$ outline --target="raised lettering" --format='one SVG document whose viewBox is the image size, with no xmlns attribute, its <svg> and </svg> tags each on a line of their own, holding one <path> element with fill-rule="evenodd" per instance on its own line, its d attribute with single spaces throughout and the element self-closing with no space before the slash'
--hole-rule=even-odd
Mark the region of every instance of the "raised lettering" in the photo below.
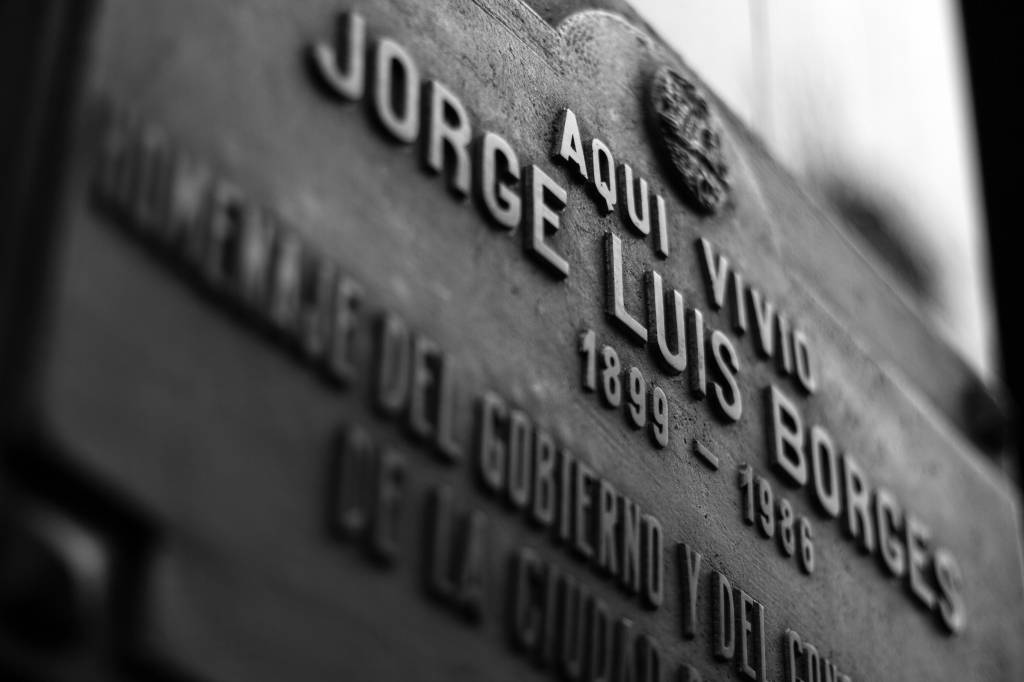
<svg viewBox="0 0 1024 682">
<path fill-rule="evenodd" d="M 726 577 L 718 571 L 712 570 L 713 615 L 713 649 L 715 657 L 721 660 L 730 660 L 734 657 L 736 644 L 735 629 L 735 613 L 732 589 Z"/>
<path fill-rule="evenodd" d="M 727 336 L 720 331 L 716 330 L 710 336 L 711 353 L 713 358 L 712 379 L 714 400 L 713 404 L 720 415 L 730 422 L 738 422 L 742 415 L 742 396 L 736 378 L 739 371 L 739 360 L 735 350 Z"/>
<path fill-rule="evenodd" d="M 963 574 L 953 554 L 944 548 L 938 548 L 935 553 L 933 559 L 935 576 L 939 589 L 939 594 L 937 598 L 938 611 L 942 622 L 951 634 L 956 634 L 962 632 L 965 626 L 966 620 L 965 606 L 962 594 L 963 586 Z"/>
<path fill-rule="evenodd" d="M 856 460 L 849 452 L 843 456 L 844 488 L 845 505 L 844 510 L 844 529 L 848 536 L 859 541 L 859 547 L 863 553 L 873 553 L 875 546 L 874 528 L 869 511 L 870 499 L 870 491 L 865 474 Z"/>
<path fill-rule="evenodd" d="M 680 574 L 679 591 L 682 601 L 681 613 L 682 625 L 682 634 L 687 639 L 692 639 L 696 636 L 698 584 L 701 566 L 702 555 L 693 549 L 685 543 L 679 543 L 678 552 L 680 567 Z"/>
<path fill-rule="evenodd" d="M 315 71 L 332 94 L 347 100 L 357 100 L 363 97 L 365 88 L 365 40 L 366 32 L 364 18 L 358 12 L 344 12 L 339 15 L 336 25 L 334 44 L 321 41 L 312 46 L 311 56 Z"/>
<path fill-rule="evenodd" d="M 902 513 L 894 497 L 885 488 L 879 487 L 875 489 L 875 519 L 882 562 L 890 574 L 900 578 L 906 570 L 906 561 L 903 545 L 896 536 L 899 531 L 902 520 Z"/>
<path fill-rule="evenodd" d="M 905 518 L 908 587 L 912 595 L 923 605 L 930 610 L 934 607 L 936 596 L 934 591 L 928 583 L 924 573 L 928 557 L 928 545 L 931 537 L 930 532 L 918 518 L 908 513 Z"/>
<path fill-rule="evenodd" d="M 646 236 L 650 234 L 651 226 L 651 213 L 649 205 L 649 194 L 647 181 L 639 176 L 634 179 L 633 169 L 627 164 L 621 164 L 619 168 L 618 185 L 623 188 L 624 194 L 623 208 L 622 212 L 627 224 L 635 230 L 639 235 Z"/>
<path fill-rule="evenodd" d="M 586 160 L 583 148 L 583 144 L 576 116 L 570 109 L 566 109 L 562 112 L 558 126 L 562 131 L 553 154 L 554 160 L 565 162 L 580 177 L 584 179 L 588 178 Z"/>
<path fill-rule="evenodd" d="M 430 79 L 424 84 L 427 122 L 427 133 L 423 150 L 423 160 L 427 169 L 436 173 L 447 172 L 448 188 L 459 197 L 469 194 L 470 186 L 470 147 L 472 132 L 467 111 L 459 99 L 441 83 Z"/>
<path fill-rule="evenodd" d="M 499 423 L 504 424 L 507 413 L 507 408 L 501 398 L 489 390 L 481 396 L 479 403 L 477 470 L 480 481 L 487 490 L 496 493 L 504 486 L 506 452 L 504 443 L 499 433 Z"/>
<path fill-rule="evenodd" d="M 558 279 L 563 279 L 569 275 L 569 263 L 553 249 L 546 240 L 546 235 L 556 233 L 560 228 L 560 211 L 566 206 L 567 192 L 536 165 L 532 165 L 525 169 L 525 208 L 523 212 L 524 228 L 524 249 L 532 256 L 550 273 Z"/>
<path fill-rule="evenodd" d="M 748 294 L 751 308 L 754 314 L 755 340 L 755 348 L 760 356 L 768 358 L 774 354 L 774 330 L 776 319 L 774 305 L 762 296 L 761 292 L 753 287 L 748 287 Z"/>
<path fill-rule="evenodd" d="M 600 212 L 607 214 L 613 210 L 617 200 L 617 192 L 614 169 L 615 168 L 613 156 L 608 148 L 601 140 L 594 138 L 591 142 L 591 185 L 599 200 L 598 204 Z"/>
<path fill-rule="evenodd" d="M 826 430 L 818 425 L 813 425 L 810 432 L 810 452 L 811 468 L 813 475 L 813 498 L 821 510 L 830 517 L 835 518 L 839 515 L 841 508 L 839 474 L 839 464 L 835 447 L 830 436 Z"/>
<path fill-rule="evenodd" d="M 667 373 L 673 375 L 683 372 L 687 364 L 687 340 L 685 330 L 685 313 L 683 295 L 675 288 L 663 294 L 662 276 L 656 271 L 652 270 L 647 272 L 648 290 L 648 317 L 649 325 L 648 336 L 654 356 L 660 367 Z M 674 330 L 674 339 L 670 342 L 668 329 Z M 670 347 L 675 345 L 675 351 Z"/>
<path fill-rule="evenodd" d="M 802 449 L 804 437 L 803 424 L 796 406 L 775 386 L 771 384 L 766 391 L 768 402 L 768 445 L 770 462 L 786 483 L 794 487 L 804 485 L 808 479 L 807 463 Z"/>
<path fill-rule="evenodd" d="M 477 178 L 476 189 L 478 200 L 483 206 L 487 215 L 501 228 L 512 230 L 520 223 L 522 216 L 522 201 L 518 192 L 514 187 L 518 182 L 520 175 L 518 156 L 506 140 L 494 132 L 485 132 L 478 142 Z"/>
<path fill-rule="evenodd" d="M 620 238 L 609 231 L 605 238 L 606 292 L 606 313 L 626 334 L 631 341 L 637 344 L 647 343 L 647 329 L 626 309 L 624 299 L 622 251 L 622 246 Z"/>
<path fill-rule="evenodd" d="M 707 286 L 711 294 L 710 300 L 713 308 L 718 311 L 724 304 L 730 266 L 728 260 L 721 254 L 716 255 L 711 244 L 705 239 L 701 238 L 697 241 L 701 247 L 703 269 Z"/>
<path fill-rule="evenodd" d="M 386 132 L 399 142 L 411 144 L 418 138 L 420 126 L 419 83 L 418 70 L 412 58 L 401 45 L 388 38 L 380 38 L 377 43 L 375 53 L 373 88 L 373 107 L 379 122 Z"/>
</svg>

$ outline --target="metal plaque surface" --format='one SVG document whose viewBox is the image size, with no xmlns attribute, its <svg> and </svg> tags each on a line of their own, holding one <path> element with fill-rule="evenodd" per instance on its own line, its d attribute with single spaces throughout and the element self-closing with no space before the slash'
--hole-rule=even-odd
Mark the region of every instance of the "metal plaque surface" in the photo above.
<svg viewBox="0 0 1024 682">
<path fill-rule="evenodd" d="M 152 531 L 130 610 L 136 656 L 200 680 L 848 680 L 1015 680 L 1024 678 L 1024 596 L 1016 493 L 963 434 L 955 416 L 963 365 L 675 53 L 618 14 L 588 9 L 550 23 L 516 0 L 408 1 L 104 0 L 92 18 L 64 188 L 47 339 L 34 396 L 36 418 L 61 460 L 123 497 Z"/>
</svg>

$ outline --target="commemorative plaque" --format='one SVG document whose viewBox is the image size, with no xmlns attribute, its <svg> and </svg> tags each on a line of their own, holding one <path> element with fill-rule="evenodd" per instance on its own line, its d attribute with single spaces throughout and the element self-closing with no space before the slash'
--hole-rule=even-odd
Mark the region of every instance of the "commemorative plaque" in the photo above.
<svg viewBox="0 0 1024 682">
<path fill-rule="evenodd" d="M 49 197 L 55 211 L 39 345 L 24 395 L 34 454 L 48 465 L 17 468 L 59 517 L 92 495 L 115 501 L 87 520 L 68 561 L 100 582 L 96 610 L 115 613 L 110 656 L 171 679 L 688 681 L 1013 680 L 1024 679 L 1024 593 L 1017 494 L 964 428 L 965 366 L 844 236 L 832 217 L 789 178 L 690 67 L 622 8 L 539 13 L 519 0 L 440 1 L 103 0 L 77 25 L 83 44 L 68 108 L 66 153 Z M 79 537 L 47 515 L 45 538 Z M 62 472 L 60 492 L 48 493 L 51 472 Z"/>
</svg>

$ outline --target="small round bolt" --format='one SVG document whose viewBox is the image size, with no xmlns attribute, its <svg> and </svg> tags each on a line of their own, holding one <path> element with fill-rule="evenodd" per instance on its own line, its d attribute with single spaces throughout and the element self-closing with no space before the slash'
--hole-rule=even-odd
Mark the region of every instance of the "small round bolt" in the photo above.
<svg viewBox="0 0 1024 682">
<path fill-rule="evenodd" d="M 7 635 L 29 645 L 52 651 L 69 649 L 87 635 L 90 625 L 97 622 L 102 610 L 108 562 L 103 545 L 92 533 L 74 521 L 54 511 L 33 506 L 13 514 L 0 537 L 0 626 Z"/>
</svg>

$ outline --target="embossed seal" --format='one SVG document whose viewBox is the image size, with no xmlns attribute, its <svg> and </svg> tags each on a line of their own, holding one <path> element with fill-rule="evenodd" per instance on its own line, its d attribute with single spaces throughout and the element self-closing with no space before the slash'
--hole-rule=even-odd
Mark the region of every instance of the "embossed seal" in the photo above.
<svg viewBox="0 0 1024 682">
<path fill-rule="evenodd" d="M 727 200 L 729 190 L 728 175 L 721 143 L 721 135 L 704 94 L 690 81 L 674 70 L 666 66 L 659 69 L 653 79 L 649 93 L 652 122 L 663 148 L 663 152 L 681 180 L 683 193 L 694 207 L 704 213 L 716 213 Z"/>
</svg>

